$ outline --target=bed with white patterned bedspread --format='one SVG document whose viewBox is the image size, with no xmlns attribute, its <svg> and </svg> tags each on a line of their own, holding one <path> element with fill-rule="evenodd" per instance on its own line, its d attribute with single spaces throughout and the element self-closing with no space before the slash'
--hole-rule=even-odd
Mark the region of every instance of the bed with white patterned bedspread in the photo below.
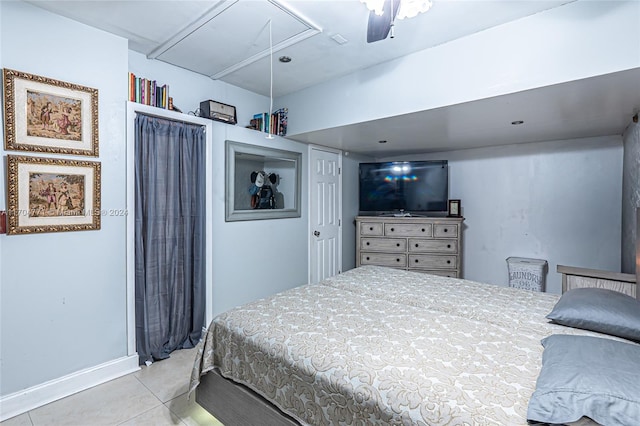
<svg viewBox="0 0 640 426">
<path fill-rule="evenodd" d="M 552 333 L 602 335 L 551 324 L 545 318 L 560 296 L 374 266 L 363 266 L 315 284 L 302 286 L 231 310 L 215 318 L 200 345 L 191 380 L 191 390 L 196 388 L 202 375 L 215 368 L 223 376 L 252 389 L 302 424 L 335 425 L 339 424 L 446 425 L 525 425 L 528 401 L 535 388 L 543 349 L 539 341 Z"/>
</svg>

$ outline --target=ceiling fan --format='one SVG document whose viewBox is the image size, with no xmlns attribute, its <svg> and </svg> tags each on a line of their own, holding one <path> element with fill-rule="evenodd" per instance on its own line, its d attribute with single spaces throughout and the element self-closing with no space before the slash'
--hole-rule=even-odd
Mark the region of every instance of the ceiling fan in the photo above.
<svg viewBox="0 0 640 426">
<path fill-rule="evenodd" d="M 359 0 L 366 4 L 370 11 L 368 19 L 367 36 L 367 42 L 370 43 L 386 39 L 390 34 L 390 38 L 394 38 L 394 25 L 395 19 L 411 18 L 420 13 L 428 11 L 432 5 L 432 0 Z"/>
<path fill-rule="evenodd" d="M 384 0 L 381 11 L 382 13 L 378 15 L 378 10 L 370 10 L 369 14 L 367 32 L 367 42 L 370 43 L 386 39 L 390 32 L 391 34 L 391 38 L 394 38 L 393 28 L 395 19 L 400 5 L 400 0 Z"/>
</svg>

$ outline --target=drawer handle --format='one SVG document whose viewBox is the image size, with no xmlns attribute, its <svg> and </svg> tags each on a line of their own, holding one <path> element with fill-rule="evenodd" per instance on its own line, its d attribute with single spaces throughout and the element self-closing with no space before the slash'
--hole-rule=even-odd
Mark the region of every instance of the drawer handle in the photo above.
<svg viewBox="0 0 640 426">
<path fill-rule="evenodd" d="M 373 227 L 368 228 L 371 230 L 369 231 L 373 231 Z"/>
<path fill-rule="evenodd" d="M 366 245 L 369 246 L 370 244 L 370 242 L 366 242 Z"/>
<path fill-rule="evenodd" d="M 366 260 L 370 260 L 370 258 L 368 257 L 366 257 Z"/>
<path fill-rule="evenodd" d="M 415 245 L 416 248 L 420 246 L 419 245 L 417 242 Z"/>
<path fill-rule="evenodd" d="M 451 264 L 451 260 L 447 260 L 447 264 Z"/>
<path fill-rule="evenodd" d="M 426 231 L 424 227 L 423 229 L 422 227 L 421 232 L 425 232 Z"/>
<path fill-rule="evenodd" d="M 449 244 L 448 243 L 447 248 L 451 248 L 451 244 Z"/>
<path fill-rule="evenodd" d="M 445 233 L 448 232 L 448 228 L 444 228 L 444 231 Z"/>
<path fill-rule="evenodd" d="M 417 259 L 414 260 L 415 263 L 419 263 L 419 260 Z"/>
<path fill-rule="evenodd" d="M 393 232 L 394 232 L 394 228 L 390 228 L 390 231 Z"/>
<path fill-rule="evenodd" d="M 395 260 L 398 262 L 400 262 L 400 259 L 398 258 Z"/>
<path fill-rule="evenodd" d="M 398 247 L 400 247 L 400 244 L 398 243 L 395 245 Z"/>
</svg>

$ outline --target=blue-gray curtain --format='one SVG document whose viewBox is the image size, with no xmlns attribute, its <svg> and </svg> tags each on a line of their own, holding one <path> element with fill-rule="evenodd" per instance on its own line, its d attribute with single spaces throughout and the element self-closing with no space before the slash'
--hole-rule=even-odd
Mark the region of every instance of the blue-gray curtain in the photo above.
<svg viewBox="0 0 640 426">
<path fill-rule="evenodd" d="M 205 317 L 205 127 L 192 124 L 138 114 L 135 121 L 135 296 L 137 349 L 140 363 L 168 358 L 172 350 L 193 347 L 200 339 Z"/>
</svg>

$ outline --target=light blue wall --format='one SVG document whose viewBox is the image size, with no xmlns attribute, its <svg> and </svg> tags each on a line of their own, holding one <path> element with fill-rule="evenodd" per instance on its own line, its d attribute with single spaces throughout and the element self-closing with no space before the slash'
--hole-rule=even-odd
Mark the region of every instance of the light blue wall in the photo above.
<svg viewBox="0 0 640 426">
<path fill-rule="evenodd" d="M 376 161 L 371 157 L 359 154 L 345 153 L 343 156 L 342 167 L 342 210 L 343 216 L 342 248 L 343 257 L 342 262 L 343 272 L 352 269 L 356 266 L 355 250 L 356 242 L 356 235 L 355 218 L 358 214 L 359 204 L 359 162 Z"/>
<path fill-rule="evenodd" d="M 125 296 L 125 217 L 104 215 L 100 231 L 65 232 L 31 235 L 1 236 L 0 272 L 1 371 L 0 394 L 4 395 L 54 379 L 70 373 L 127 355 Z M 102 166 L 102 209 L 125 209 L 125 154 L 124 101 L 126 97 L 127 41 L 123 39 L 50 14 L 23 2 L 1 2 L 1 66 L 99 89 L 99 124 L 100 158 L 51 155 L 46 156 L 100 161 Z M 6 185 L 0 185 L 0 207 L 6 209 Z M 6 162 L 2 161 L 2 176 L 6 176 Z M 5 152 L 1 154 L 18 154 L 35 155 L 25 152 Z"/>
<path fill-rule="evenodd" d="M 129 51 L 126 40 L 58 16 L 23 2 L 0 2 L 0 66 L 99 89 L 100 157 L 94 159 L 102 164 L 102 209 L 126 209 L 126 179 L 125 159 L 126 127 L 127 76 L 129 71 L 170 85 L 175 102 L 184 112 L 195 111 L 201 100 L 212 99 L 238 106 L 238 127 L 214 122 L 213 150 L 213 228 L 213 308 L 215 315 L 234 306 L 307 282 L 307 191 L 302 191 L 302 218 L 230 223 L 224 223 L 224 141 L 228 139 L 285 149 L 303 153 L 303 184 L 306 188 L 306 145 L 280 138 L 268 142 L 264 134 L 242 128 L 254 114 L 268 109 L 268 98 L 156 61 L 148 61 L 144 56 Z M 126 217 L 102 216 L 102 230 L 12 236 L 0 235 L 0 359 L 0 398 L 127 355 L 125 261 Z M 0 187 L 0 210 L 6 210 L 6 185 Z M 7 175 L 2 161 L 2 175 Z"/>
<path fill-rule="evenodd" d="M 307 146 L 299 143 L 281 138 L 270 140 L 265 138 L 266 134 L 236 126 L 220 124 L 214 127 L 213 148 L 214 169 L 213 174 L 214 189 L 213 200 L 213 314 L 216 315 L 231 308 L 308 282 L 308 190 L 307 165 L 308 161 Z M 301 217 L 284 219 L 225 222 L 225 195 L 224 144 L 225 140 L 230 140 L 302 153 L 302 192 L 301 200 L 302 212 Z"/>
<path fill-rule="evenodd" d="M 614 271 L 619 271 L 621 231 L 622 168 L 623 150 L 621 136 L 604 137 L 534 143 L 446 152 L 385 159 L 445 159 L 449 161 L 450 179 L 450 199 L 461 199 L 462 214 L 465 218 L 463 236 L 463 278 L 507 286 L 508 282 L 506 258 L 510 256 L 543 259 L 548 260 L 547 290 L 553 293 L 561 293 L 561 277 L 556 271 L 556 264 Z"/>
</svg>

